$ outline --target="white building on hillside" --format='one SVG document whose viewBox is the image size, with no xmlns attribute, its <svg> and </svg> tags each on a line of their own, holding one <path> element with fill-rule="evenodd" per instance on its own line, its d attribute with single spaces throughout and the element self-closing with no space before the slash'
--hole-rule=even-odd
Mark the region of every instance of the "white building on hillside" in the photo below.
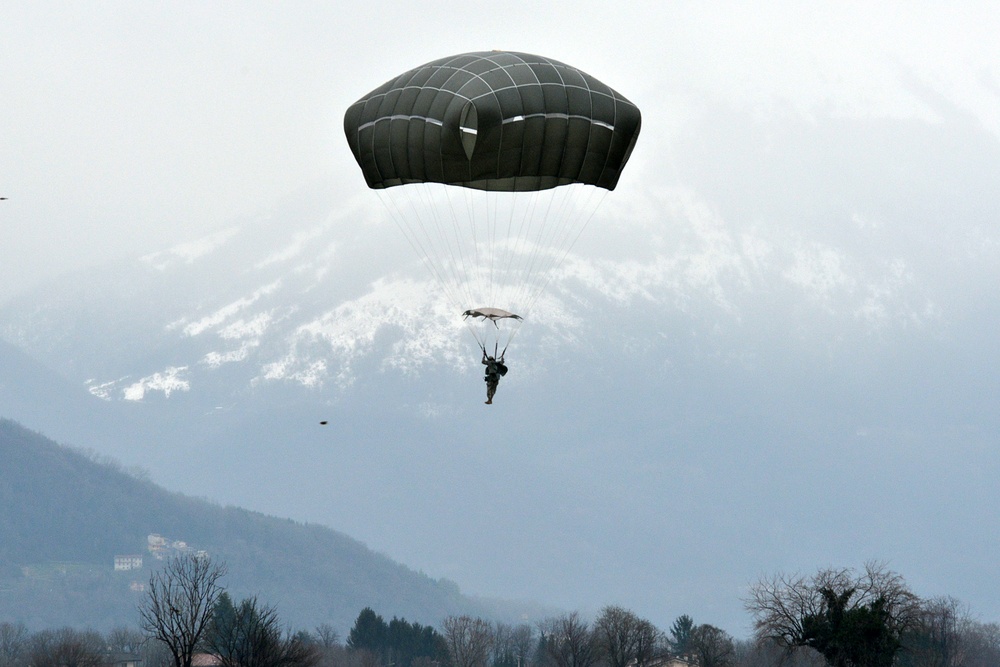
<svg viewBox="0 0 1000 667">
<path fill-rule="evenodd" d="M 141 555 L 116 555 L 114 558 L 114 571 L 128 571 L 142 568 L 143 558 Z"/>
</svg>

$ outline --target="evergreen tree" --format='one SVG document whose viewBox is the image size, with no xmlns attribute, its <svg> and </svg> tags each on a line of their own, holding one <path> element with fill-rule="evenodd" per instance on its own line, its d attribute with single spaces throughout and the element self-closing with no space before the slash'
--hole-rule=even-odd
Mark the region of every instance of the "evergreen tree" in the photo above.
<svg viewBox="0 0 1000 667">
<path fill-rule="evenodd" d="M 377 656 L 385 663 L 387 655 L 388 625 L 381 616 L 376 614 L 370 607 L 366 607 L 360 613 L 349 633 L 347 640 L 347 646 L 352 649 L 368 651 Z"/>
<path fill-rule="evenodd" d="M 884 596 L 878 597 L 869 603 L 851 607 L 848 603 L 857 589 L 849 589 L 839 593 L 829 588 L 819 590 L 827 605 L 819 613 L 803 616 L 803 643 L 819 651 L 833 667 L 891 667 L 901 645 L 899 632 L 893 628 Z"/>
<path fill-rule="evenodd" d="M 693 619 L 689 616 L 685 614 L 677 618 L 671 627 L 669 644 L 672 653 L 679 656 L 686 655 L 691 651 L 691 639 L 694 626 Z"/>
<path fill-rule="evenodd" d="M 223 591 L 220 595 L 215 605 L 211 624 L 206 632 L 205 644 L 210 646 L 217 642 L 221 637 L 225 637 L 232 633 L 236 623 L 236 609 L 228 592 Z"/>
</svg>

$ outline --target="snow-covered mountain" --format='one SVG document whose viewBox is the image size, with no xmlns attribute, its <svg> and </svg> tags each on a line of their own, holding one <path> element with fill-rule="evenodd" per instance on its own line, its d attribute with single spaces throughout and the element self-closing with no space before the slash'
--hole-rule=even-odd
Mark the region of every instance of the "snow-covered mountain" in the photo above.
<svg viewBox="0 0 1000 667">
<path fill-rule="evenodd" d="M 3 309 L 3 336 L 85 386 L 103 400 L 143 402 L 187 392 L 225 402 L 228 395 L 277 386 L 295 386 L 339 394 L 358 380 L 358 363 L 372 364 L 382 375 L 412 375 L 429 366 L 478 373 L 474 340 L 464 337 L 465 327 L 430 276 L 389 222 L 378 220 L 371 206 L 335 207 L 328 193 L 310 192 L 297 204 L 253 220 L 241 221 L 196 240 L 128 262 L 79 275 L 14 301 Z M 550 341 L 572 339 L 582 314 L 561 299 L 543 299 L 532 335 Z"/>
<path fill-rule="evenodd" d="M 552 279 L 508 354 L 510 369 L 493 406 L 485 407 L 479 352 L 457 314 L 370 192 L 345 199 L 325 184 L 298 194 L 255 219 L 237 220 L 181 245 L 67 278 L 0 306 L 0 337 L 88 392 L 93 401 L 128 416 L 79 443 L 149 469 L 154 480 L 178 491 L 332 526 L 413 567 L 457 581 L 467 591 L 579 608 L 621 601 L 666 626 L 681 612 L 741 632 L 740 588 L 761 572 L 883 559 L 933 590 L 988 606 L 991 598 L 970 577 L 944 569 L 981 542 L 974 527 L 988 525 L 995 457 L 998 305 L 994 296 L 1000 253 L 985 188 L 987 171 L 954 163 L 946 188 L 929 186 L 954 144 L 976 143 L 962 123 L 892 125 L 862 120 L 788 121 L 782 126 L 714 114 L 661 158 L 637 152 L 629 169 L 639 174 L 684 173 L 681 182 L 625 184 L 607 200 Z"/>
<path fill-rule="evenodd" d="M 278 386 L 294 386 L 338 396 L 359 380 L 359 363 L 375 368 L 381 376 L 414 376 L 432 369 L 466 376 L 478 373 L 475 345 L 441 290 L 373 200 L 335 204 L 321 187 L 256 219 L 238 221 L 198 239 L 130 261 L 73 276 L 8 303 L 0 312 L 2 336 L 106 401 L 144 402 L 188 393 L 224 403 L 238 394 Z M 933 337 L 941 333 L 942 304 L 906 259 L 870 250 L 878 245 L 878 224 L 857 213 L 850 219 L 858 236 L 871 238 L 870 247 L 844 248 L 782 230 L 746 229 L 738 233 L 692 191 L 666 190 L 632 202 L 659 212 L 613 210 L 561 264 L 514 351 L 537 368 L 567 355 L 623 355 L 637 346 L 669 365 L 693 347 L 708 357 L 723 355 L 745 358 L 761 343 L 787 336 L 789 344 L 836 346 L 838 340 L 897 336 L 901 330 L 920 328 Z M 791 303 L 797 312 L 790 318 L 785 307 Z M 595 349 L 596 338 L 611 347 Z M 624 224 L 633 215 L 640 223 Z"/>
</svg>

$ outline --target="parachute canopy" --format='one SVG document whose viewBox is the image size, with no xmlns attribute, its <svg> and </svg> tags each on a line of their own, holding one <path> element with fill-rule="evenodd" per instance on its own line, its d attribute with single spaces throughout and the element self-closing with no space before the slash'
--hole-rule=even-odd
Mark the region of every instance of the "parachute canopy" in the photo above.
<svg viewBox="0 0 1000 667">
<path fill-rule="evenodd" d="M 345 114 L 344 124 L 347 140 L 370 188 L 379 189 L 411 183 L 440 183 L 490 191 L 537 191 L 577 183 L 613 190 L 635 144 L 641 125 L 639 108 L 611 88 L 578 69 L 544 57 L 517 52 L 495 51 L 467 53 L 436 60 L 393 78 L 352 105 Z"/>
<path fill-rule="evenodd" d="M 485 352 L 492 349 L 499 359 L 559 267 L 608 192 L 614 189 L 636 143 L 642 121 L 638 107 L 611 88 L 572 66 L 536 55 L 502 51 L 482 51 L 439 59 L 411 70 L 383 84 L 350 106 L 344 115 L 345 136 L 367 182 L 377 195 Z"/>
</svg>

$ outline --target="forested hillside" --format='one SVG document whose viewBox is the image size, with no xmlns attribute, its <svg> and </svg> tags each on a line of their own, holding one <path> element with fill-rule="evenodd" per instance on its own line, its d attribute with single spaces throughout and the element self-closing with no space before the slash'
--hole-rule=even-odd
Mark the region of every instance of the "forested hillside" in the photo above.
<svg viewBox="0 0 1000 667">
<path fill-rule="evenodd" d="M 324 622 L 347 628 L 361 607 L 370 606 L 433 624 L 449 614 L 468 613 L 505 617 L 496 605 L 463 597 L 456 584 L 417 573 L 326 527 L 279 519 L 170 492 L 143 478 L 142 472 L 124 471 L 120 465 L 60 445 L 9 420 L 0 420 L 0 617 L 40 627 L 66 624 L 99 628 L 136 623 L 135 608 L 151 570 L 162 564 L 153 551 L 169 557 L 171 545 L 205 551 L 229 568 L 224 584 L 236 595 L 258 595 L 276 605 L 290 625 L 308 627 Z M 114 571 L 115 555 L 141 555 L 144 561 L 138 570 Z M 150 535 L 161 535 L 168 548 L 151 548 Z"/>
</svg>

